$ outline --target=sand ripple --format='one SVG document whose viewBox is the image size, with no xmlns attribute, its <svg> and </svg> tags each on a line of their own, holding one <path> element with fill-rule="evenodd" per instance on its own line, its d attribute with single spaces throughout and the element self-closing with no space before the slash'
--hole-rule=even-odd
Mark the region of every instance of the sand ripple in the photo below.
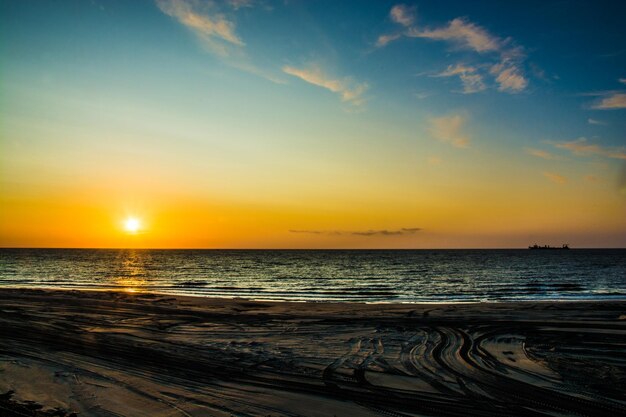
<svg viewBox="0 0 626 417">
<path fill-rule="evenodd" d="M 626 415 L 626 340 L 626 304 L 617 302 L 462 305 L 381 305 L 297 304 L 177 298 L 146 294 L 56 292 L 0 290 L 0 390 L 14 390 L 16 400 L 33 400 L 44 406 L 96 416 L 312 415 L 325 416 L 381 415 L 394 416 L 433 415 L 441 416 L 564 415 Z"/>
</svg>

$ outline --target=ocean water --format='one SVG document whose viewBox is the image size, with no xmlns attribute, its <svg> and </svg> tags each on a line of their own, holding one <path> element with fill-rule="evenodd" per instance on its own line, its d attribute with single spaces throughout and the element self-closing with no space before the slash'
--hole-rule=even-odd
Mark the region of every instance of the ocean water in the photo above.
<svg viewBox="0 0 626 417">
<path fill-rule="evenodd" d="M 593 299 L 626 299 L 626 249 L 575 249 L 567 251 L 491 250 L 188 250 L 12 249 L 0 249 L 0 287 L 60 288 L 71 289 L 116 289 L 214 297 L 239 297 L 268 300 L 397 302 L 430 302 Z"/>
</svg>

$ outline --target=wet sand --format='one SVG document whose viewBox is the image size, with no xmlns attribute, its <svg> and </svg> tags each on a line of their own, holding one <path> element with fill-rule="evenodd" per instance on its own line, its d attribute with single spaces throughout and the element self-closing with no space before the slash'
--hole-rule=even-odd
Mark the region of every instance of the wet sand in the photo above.
<svg viewBox="0 0 626 417">
<path fill-rule="evenodd" d="M 605 416 L 626 415 L 626 302 L 540 302 L 534 303 L 383 305 L 315 303 L 281 303 L 168 296 L 142 293 L 55 291 L 2 289 L 0 293 L 0 395 L 0 415 L 69 415 L 74 411 L 80 416 L 357 416 L 578 415 Z"/>
</svg>

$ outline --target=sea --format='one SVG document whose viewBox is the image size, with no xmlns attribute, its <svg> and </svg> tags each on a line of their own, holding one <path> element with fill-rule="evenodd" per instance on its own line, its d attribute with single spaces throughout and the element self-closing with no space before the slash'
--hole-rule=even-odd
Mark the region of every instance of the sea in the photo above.
<svg viewBox="0 0 626 417">
<path fill-rule="evenodd" d="M 326 301 L 388 303 L 433 302 L 486 302 L 552 300 L 626 299 L 626 249 L 515 250 L 217 250 L 79 249 L 0 249 L 0 287 L 93 290 L 117 290 L 211 297 L 243 298 L 247 299 L 322 302 Z"/>
</svg>

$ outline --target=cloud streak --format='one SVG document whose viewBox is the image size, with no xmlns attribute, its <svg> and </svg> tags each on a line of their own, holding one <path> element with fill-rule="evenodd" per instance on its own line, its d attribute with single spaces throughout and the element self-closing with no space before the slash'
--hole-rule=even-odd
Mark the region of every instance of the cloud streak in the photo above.
<svg viewBox="0 0 626 417">
<path fill-rule="evenodd" d="M 227 0 L 227 2 L 233 9 L 238 10 L 242 8 L 250 8 L 254 6 L 254 0 Z"/>
<path fill-rule="evenodd" d="M 156 4 L 162 12 L 174 18 L 181 24 L 193 32 L 211 51 L 220 55 L 225 56 L 230 54 L 229 46 L 233 46 L 241 47 L 245 45 L 239 36 L 235 33 L 235 23 L 222 14 L 218 13 L 211 13 L 207 10 L 200 10 L 197 3 L 184 0 L 156 0 Z"/>
<path fill-rule="evenodd" d="M 289 230 L 290 233 L 301 234 L 328 235 L 335 236 L 344 236 L 348 235 L 369 237 L 374 236 L 390 236 L 411 235 L 423 230 L 420 228 L 413 227 L 409 228 L 404 228 L 388 230 L 389 229 L 373 229 L 358 231 L 325 230 Z"/>
<path fill-rule="evenodd" d="M 398 39 L 402 37 L 402 34 L 397 33 L 395 34 L 384 34 L 379 36 L 376 43 L 376 46 L 381 47 L 385 46 L 391 42 Z"/>
<path fill-rule="evenodd" d="M 155 0 L 157 7 L 165 14 L 173 18 L 196 36 L 204 48 L 210 53 L 216 56 L 223 62 L 232 67 L 264 78 L 275 83 L 283 84 L 284 80 L 278 78 L 270 71 L 265 70 L 254 65 L 250 60 L 246 52 L 246 45 L 236 32 L 236 26 L 231 17 L 234 11 L 244 8 L 252 7 L 254 3 L 250 0 L 232 0 L 224 3 L 202 2 L 191 0 Z M 220 12 L 220 7 L 229 6 L 227 14 Z"/>
<path fill-rule="evenodd" d="M 431 125 L 429 129 L 430 134 L 436 139 L 442 142 L 447 143 L 459 148 L 465 148 L 469 147 L 470 139 L 468 135 L 463 132 L 463 128 L 466 120 L 462 115 L 453 115 L 447 116 L 429 119 Z"/>
<path fill-rule="evenodd" d="M 485 90 L 486 88 L 481 75 L 476 73 L 476 68 L 469 66 L 465 66 L 461 64 L 454 65 L 449 65 L 446 70 L 440 73 L 433 75 L 433 77 L 449 77 L 458 76 L 463 84 L 463 93 L 466 94 L 476 93 Z"/>
<path fill-rule="evenodd" d="M 572 154 L 580 156 L 592 156 L 596 155 L 608 158 L 626 160 L 626 147 L 604 147 L 600 145 L 589 143 L 587 139 L 581 136 L 581 138 L 571 141 L 552 143 L 556 148 L 563 149 L 570 151 Z"/>
<path fill-rule="evenodd" d="M 612 90 L 614 91 L 608 91 L 588 93 L 583 95 L 593 96 L 597 96 L 602 97 L 591 104 L 591 109 L 602 110 L 626 109 L 626 91 Z M 619 78 L 617 81 L 622 84 L 626 84 L 626 78 Z"/>
<path fill-rule="evenodd" d="M 614 92 L 608 94 L 595 103 L 590 107 L 593 109 L 603 110 L 622 109 L 626 109 L 626 93 L 622 92 Z"/>
<path fill-rule="evenodd" d="M 540 158 L 548 160 L 552 160 L 556 159 L 556 156 L 546 151 L 538 149 L 530 148 L 526 148 L 526 152 L 531 155 Z"/>
<path fill-rule="evenodd" d="M 326 75 L 318 66 L 311 66 L 307 68 L 298 68 L 291 66 L 284 66 L 282 69 L 285 73 L 301 79 L 309 83 L 326 89 L 340 96 L 341 100 L 357 106 L 365 103 L 363 95 L 367 90 L 369 86 L 365 83 L 357 83 L 348 77 L 341 79 L 335 79 Z"/>
<path fill-rule="evenodd" d="M 412 28 L 408 31 L 407 36 L 425 38 L 450 42 L 463 49 L 470 49 L 480 53 L 500 50 L 501 46 L 501 42 L 497 37 L 493 36 L 481 27 L 462 18 L 455 18 L 446 25 L 440 28 L 420 30 L 416 28 Z"/>
</svg>

